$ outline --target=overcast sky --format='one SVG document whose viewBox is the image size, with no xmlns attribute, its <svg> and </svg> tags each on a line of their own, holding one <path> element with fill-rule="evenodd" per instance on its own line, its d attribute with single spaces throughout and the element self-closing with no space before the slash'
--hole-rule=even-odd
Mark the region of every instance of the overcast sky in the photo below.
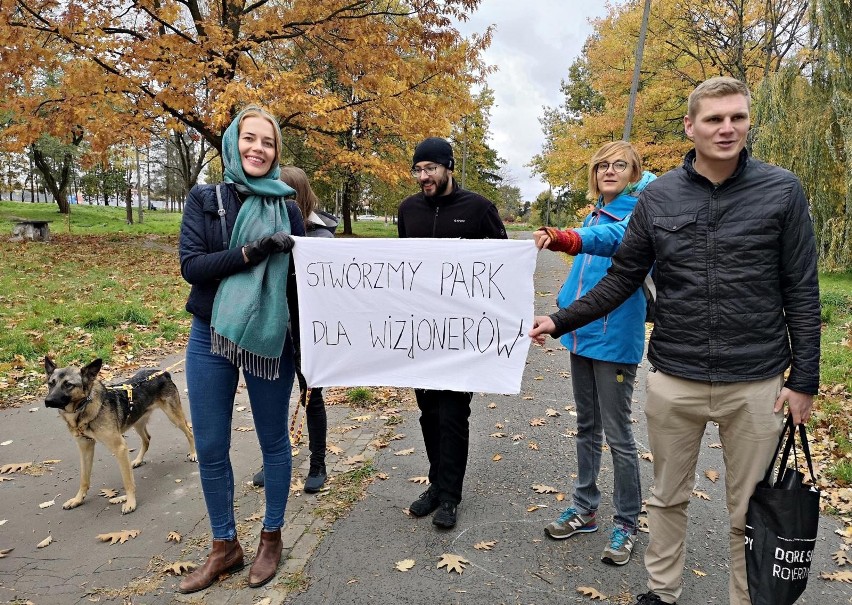
<svg viewBox="0 0 852 605">
<path fill-rule="evenodd" d="M 579 55 L 586 39 L 592 30 L 588 19 L 606 15 L 605 3 L 598 0 L 482 0 L 479 10 L 467 22 L 457 25 L 462 34 L 483 31 L 489 25 L 496 26 L 492 44 L 485 54 L 485 61 L 499 69 L 488 77 L 489 86 L 494 90 L 495 101 L 491 114 L 491 145 L 506 162 L 506 166 L 525 200 L 531 201 L 548 186 L 532 174 L 525 165 L 542 149 L 543 133 L 539 122 L 544 106 L 558 106 L 562 100 L 559 82 L 567 77 L 569 67 Z"/>
</svg>

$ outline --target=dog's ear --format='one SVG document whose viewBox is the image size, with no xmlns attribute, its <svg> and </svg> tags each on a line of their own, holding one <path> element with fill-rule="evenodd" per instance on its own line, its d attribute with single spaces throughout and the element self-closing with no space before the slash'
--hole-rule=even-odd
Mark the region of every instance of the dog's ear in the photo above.
<svg viewBox="0 0 852 605">
<path fill-rule="evenodd" d="M 81 369 L 81 375 L 85 384 L 88 384 L 94 381 L 97 377 L 102 365 L 102 359 L 98 358 Z"/>
<path fill-rule="evenodd" d="M 56 364 L 54 362 L 49 356 L 45 356 L 44 361 L 44 365 L 46 373 L 48 377 L 52 375 L 56 368 Z"/>
</svg>

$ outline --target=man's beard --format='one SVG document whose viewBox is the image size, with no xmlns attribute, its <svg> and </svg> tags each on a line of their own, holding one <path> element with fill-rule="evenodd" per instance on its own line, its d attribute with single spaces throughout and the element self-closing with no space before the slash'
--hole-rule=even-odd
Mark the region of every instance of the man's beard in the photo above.
<svg viewBox="0 0 852 605">
<path fill-rule="evenodd" d="M 438 180 L 430 179 L 435 185 L 435 193 L 431 195 L 427 194 L 424 189 L 424 185 L 429 183 L 421 183 L 421 190 L 426 197 L 433 197 L 440 196 L 447 192 L 448 187 L 450 180 L 450 175 L 445 173 L 442 179 Z"/>
</svg>

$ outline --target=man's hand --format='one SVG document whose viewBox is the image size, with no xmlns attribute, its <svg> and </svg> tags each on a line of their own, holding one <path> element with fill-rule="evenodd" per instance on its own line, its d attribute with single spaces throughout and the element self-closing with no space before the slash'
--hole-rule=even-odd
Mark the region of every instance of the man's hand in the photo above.
<svg viewBox="0 0 852 605">
<path fill-rule="evenodd" d="M 536 316 L 533 323 L 533 327 L 528 334 L 530 338 L 540 345 L 544 345 L 546 338 L 545 334 L 552 334 L 555 329 L 555 326 L 552 320 L 549 316 Z"/>
<path fill-rule="evenodd" d="M 533 235 L 537 249 L 539 250 L 548 248 L 552 240 L 551 239 L 548 233 L 544 228 L 540 228 L 533 233 Z"/>
<path fill-rule="evenodd" d="M 787 402 L 790 414 L 792 414 L 794 425 L 804 424 L 808 421 L 811 415 L 813 400 L 813 395 L 802 393 L 783 387 L 775 403 L 774 412 L 779 413 L 783 408 L 785 401 Z"/>
</svg>

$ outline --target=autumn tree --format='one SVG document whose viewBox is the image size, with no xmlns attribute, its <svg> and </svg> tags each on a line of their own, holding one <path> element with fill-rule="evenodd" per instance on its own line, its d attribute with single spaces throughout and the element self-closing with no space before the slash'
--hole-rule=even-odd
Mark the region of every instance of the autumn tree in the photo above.
<svg viewBox="0 0 852 605">
<path fill-rule="evenodd" d="M 711 0 L 697 4 L 674 0 L 659 0 L 652 4 L 636 106 L 632 141 L 642 153 L 646 168 L 659 173 L 678 165 L 691 144 L 684 139 L 682 118 L 686 111 L 686 98 L 696 84 L 714 75 L 730 75 L 744 80 L 753 88 L 769 73 L 774 73 L 800 48 L 808 33 L 807 12 L 802 10 L 803 3 L 792 0 Z M 541 153 L 533 159 L 532 168 L 554 186 L 584 188 L 587 162 L 592 153 L 602 144 L 622 137 L 642 13 L 642 3 L 630 2 L 623 5 L 612 6 L 608 15 L 594 22 L 594 32 L 588 39 L 581 56 L 571 69 L 563 86 L 565 101 L 561 107 L 547 110 L 543 119 L 546 141 Z"/>
<path fill-rule="evenodd" d="M 469 104 L 468 88 L 482 73 L 479 55 L 488 43 L 488 32 L 465 41 L 450 24 L 478 6 L 479 0 L 419 0 L 411 4 L 389 0 L 298 0 L 288 3 L 225 1 L 219 3 L 167 0 L 117 5 L 96 0 L 73 0 L 64 4 L 48 0 L 11 0 L 0 5 L 0 41 L 5 49 L 0 109 L 9 108 L 17 115 L 17 129 L 4 133 L 4 144 L 28 144 L 27 133 L 56 130 L 56 134 L 81 127 L 94 153 L 130 137 L 137 146 L 153 120 L 163 119 L 167 130 L 196 132 L 214 149 L 220 148 L 221 132 L 238 109 L 250 102 L 261 103 L 279 118 L 283 129 L 303 133 L 306 144 L 325 160 L 327 173 L 350 174 L 357 170 L 398 180 L 404 175 L 402 159 L 413 142 L 435 128 L 447 130 Z M 48 92 L 25 82 L 35 65 L 44 65 L 62 75 L 59 90 Z M 53 115 L 41 116 L 47 106 Z"/>
</svg>

